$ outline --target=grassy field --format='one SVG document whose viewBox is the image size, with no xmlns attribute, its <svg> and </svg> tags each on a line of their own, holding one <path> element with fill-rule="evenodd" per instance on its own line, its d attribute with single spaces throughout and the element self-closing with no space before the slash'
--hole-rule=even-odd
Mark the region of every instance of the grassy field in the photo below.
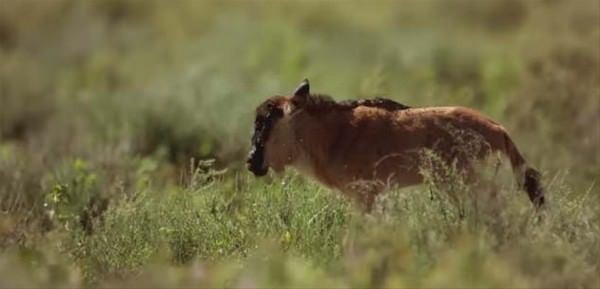
<svg viewBox="0 0 600 289">
<path fill-rule="evenodd" d="M 51 1 L 0 1 L 0 288 L 28 287 L 351 287 L 356 288 L 405 287 L 481 287 L 600 288 L 600 75 L 600 2 L 594 0 L 384 1 L 360 2 L 332 1 L 165 1 L 161 0 Z M 289 93 L 304 77 L 310 78 L 313 91 L 330 94 L 337 100 L 384 95 L 411 106 L 460 105 L 477 108 L 505 126 L 528 161 L 542 172 L 549 206 L 536 214 L 523 192 L 518 191 L 507 168 L 485 176 L 476 188 L 465 187 L 459 178 L 444 188 L 431 179 L 424 185 L 390 192 L 379 199 L 373 214 L 363 214 L 346 199 L 291 171 L 256 180 L 242 163 L 249 147 L 254 107 L 268 96 Z M 449 194 L 460 196 L 458 203 L 450 201 Z"/>
</svg>

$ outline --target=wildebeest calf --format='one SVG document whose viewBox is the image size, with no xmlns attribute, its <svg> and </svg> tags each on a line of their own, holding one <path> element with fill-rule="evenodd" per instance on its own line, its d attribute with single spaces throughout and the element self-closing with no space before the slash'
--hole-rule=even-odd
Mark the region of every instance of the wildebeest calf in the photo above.
<svg viewBox="0 0 600 289">
<path fill-rule="evenodd" d="M 270 168 L 281 173 L 285 167 L 290 166 L 331 188 L 335 188 L 356 199 L 369 211 L 376 196 L 388 186 L 402 187 L 422 183 L 424 178 L 421 173 L 422 151 L 426 149 L 432 151 L 445 162 L 457 165 L 466 171 L 473 170 L 472 161 L 484 158 L 492 152 L 500 152 L 509 159 L 519 186 L 525 190 L 534 205 L 539 206 L 544 203 L 544 192 L 540 182 L 540 174 L 528 165 L 503 127 L 475 110 L 462 107 L 434 107 L 412 108 L 385 98 L 337 102 L 327 96 L 310 94 L 309 80 L 304 80 L 291 96 L 273 96 L 257 107 L 251 149 L 247 160 L 248 168 L 257 176 L 264 176 Z M 463 132 L 468 130 L 479 137 L 465 140 L 469 142 L 479 141 L 486 144 L 476 151 L 464 154 L 457 148 L 466 138 L 457 136 L 453 131 Z M 369 186 L 355 185 L 368 182 Z"/>
</svg>

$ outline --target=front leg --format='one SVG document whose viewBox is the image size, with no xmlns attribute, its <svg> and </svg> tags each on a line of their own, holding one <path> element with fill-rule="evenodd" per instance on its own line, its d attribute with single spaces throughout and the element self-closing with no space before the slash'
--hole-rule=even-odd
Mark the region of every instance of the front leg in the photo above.
<svg viewBox="0 0 600 289">
<path fill-rule="evenodd" d="M 362 209 L 365 213 L 369 213 L 372 211 L 375 201 L 377 195 L 382 189 L 382 183 L 375 181 L 370 181 L 363 180 L 359 181 L 356 181 L 346 186 L 347 187 L 343 190 L 344 194 L 352 198 L 355 204 Z"/>
</svg>

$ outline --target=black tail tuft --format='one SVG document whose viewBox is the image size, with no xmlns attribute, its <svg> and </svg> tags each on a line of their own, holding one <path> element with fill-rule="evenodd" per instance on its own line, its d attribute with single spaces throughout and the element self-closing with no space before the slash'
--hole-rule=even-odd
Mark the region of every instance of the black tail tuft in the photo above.
<svg viewBox="0 0 600 289">
<path fill-rule="evenodd" d="M 539 207 L 543 205 L 545 201 L 544 196 L 545 193 L 540 181 L 541 176 L 539 172 L 532 168 L 527 168 L 525 172 L 524 188 L 528 194 L 529 198 L 536 207 Z"/>
</svg>

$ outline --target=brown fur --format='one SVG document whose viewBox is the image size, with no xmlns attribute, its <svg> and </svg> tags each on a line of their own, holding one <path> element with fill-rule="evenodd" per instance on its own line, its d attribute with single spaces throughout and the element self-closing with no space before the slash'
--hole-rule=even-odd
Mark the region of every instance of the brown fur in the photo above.
<svg viewBox="0 0 600 289">
<path fill-rule="evenodd" d="M 528 167 L 504 128 L 475 110 L 461 107 L 439 107 L 413 108 L 385 99 L 364 100 L 338 103 L 325 96 L 315 96 L 308 93 L 307 80 L 291 97 L 273 97 L 267 101 L 271 110 L 277 109 L 282 112 L 282 116 L 272 121 L 268 139 L 264 140 L 264 160 L 257 160 L 253 153 L 248 159 L 281 173 L 287 166 L 295 168 L 304 174 L 309 175 L 328 187 L 336 189 L 357 199 L 369 210 L 376 195 L 389 185 L 401 187 L 419 184 L 424 180 L 420 172 L 420 152 L 424 149 L 430 149 L 448 162 L 455 162 L 466 170 L 470 170 L 471 160 L 483 158 L 493 152 L 500 152 L 508 157 L 520 183 L 528 193 L 531 200 L 537 205 L 543 203 L 543 190 L 539 182 L 539 173 Z M 477 136 L 486 145 L 467 153 L 455 149 L 461 142 L 474 143 Z M 257 117 L 265 114 L 267 104 L 262 104 L 257 110 Z M 468 131 L 473 134 L 461 134 Z"/>
</svg>

